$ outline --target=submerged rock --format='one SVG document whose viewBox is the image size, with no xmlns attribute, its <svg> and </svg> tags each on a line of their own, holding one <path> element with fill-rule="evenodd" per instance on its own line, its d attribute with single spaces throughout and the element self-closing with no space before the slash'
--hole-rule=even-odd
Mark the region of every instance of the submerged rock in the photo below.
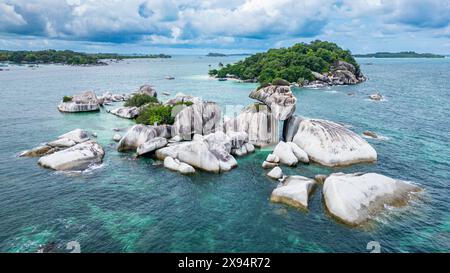
<svg viewBox="0 0 450 273">
<path fill-rule="evenodd" d="M 364 130 L 363 135 L 373 138 L 378 138 L 378 135 L 375 133 L 371 131 L 365 131 Z"/>
<path fill-rule="evenodd" d="M 300 122 L 298 130 L 294 137 L 293 142 L 299 147 L 306 152 L 310 160 L 314 161 L 323 165 L 332 167 L 337 166 L 343 166 L 357 163 L 368 162 L 372 162 L 377 160 L 377 152 L 362 138 L 342 125 L 327 120 L 313 119 L 304 119 Z"/>
<path fill-rule="evenodd" d="M 277 143 L 279 139 L 278 129 L 279 121 L 274 116 L 268 107 L 262 104 L 254 104 L 247 107 L 236 117 L 225 121 L 224 129 L 227 133 L 234 132 L 245 132 L 248 136 L 248 142 L 258 147 L 261 147 Z"/>
<path fill-rule="evenodd" d="M 356 173 L 352 174 L 336 173 L 329 176 L 325 181 L 323 188 L 323 192 L 326 206 L 329 212 L 340 220 L 347 224 L 354 225 L 359 225 L 367 221 L 385 208 L 385 205 L 398 206 L 406 204 L 409 199 L 411 193 L 422 190 L 417 186 L 401 180 L 396 180 L 386 176 L 374 173 Z"/>
<path fill-rule="evenodd" d="M 297 98 L 293 95 L 289 86 L 275 85 L 269 85 L 269 86 L 257 89 L 251 92 L 249 96 L 250 98 L 258 100 L 268 106 L 276 119 L 279 120 L 287 120 L 295 111 Z"/>
<path fill-rule="evenodd" d="M 123 118 L 132 119 L 137 117 L 138 116 L 140 112 L 138 107 L 121 107 L 114 109 L 110 110 L 110 113 Z"/>
<path fill-rule="evenodd" d="M 76 145 L 70 148 L 47 155 L 42 157 L 38 160 L 38 164 L 44 167 L 49 168 L 56 170 L 62 171 L 75 170 L 83 170 L 87 168 L 93 164 L 97 164 L 101 163 L 104 155 L 104 151 L 102 147 L 97 143 L 93 141 L 88 141 Z"/>
<path fill-rule="evenodd" d="M 272 192 L 270 200 L 276 203 L 283 203 L 294 207 L 306 209 L 308 208 L 309 197 L 315 186 L 315 181 L 311 179 L 305 177 L 299 176 L 287 176 L 283 181 L 276 189 Z"/>
<path fill-rule="evenodd" d="M 217 131 L 222 129 L 221 116 L 221 110 L 219 106 L 215 103 L 211 102 L 200 102 L 184 108 L 176 115 L 174 124 L 173 125 L 173 131 L 175 135 L 179 135 L 183 140 L 191 140 L 194 134 L 206 135 Z"/>
<path fill-rule="evenodd" d="M 114 141 L 119 142 L 121 140 L 122 136 L 120 134 L 116 133 L 115 135 L 114 133 L 113 139 Z"/>
<path fill-rule="evenodd" d="M 62 112 L 81 112 L 98 111 L 100 106 L 99 102 L 94 92 L 92 91 L 86 91 L 81 94 L 77 95 L 74 95 L 71 100 L 72 101 L 64 102 L 62 100 L 58 106 L 58 110 Z"/>
<path fill-rule="evenodd" d="M 160 137 L 156 137 L 144 143 L 137 148 L 137 155 L 139 156 L 150 153 L 156 150 L 166 146 L 168 142 L 166 138 Z"/>
<path fill-rule="evenodd" d="M 379 101 L 383 99 L 384 98 L 378 91 L 377 93 L 369 95 L 369 98 L 372 100 Z"/>
</svg>

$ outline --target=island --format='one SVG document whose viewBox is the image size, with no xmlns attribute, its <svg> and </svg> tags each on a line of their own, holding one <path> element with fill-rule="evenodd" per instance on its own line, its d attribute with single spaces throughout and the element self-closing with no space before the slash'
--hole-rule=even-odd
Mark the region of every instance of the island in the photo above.
<svg viewBox="0 0 450 273">
<path fill-rule="evenodd" d="M 252 55 L 234 64 L 228 64 L 222 68 L 209 70 L 209 75 L 222 80 L 229 78 L 236 79 L 246 82 L 258 82 L 263 86 L 274 82 L 278 83 L 293 84 L 300 86 L 307 86 L 342 85 L 359 83 L 365 80 L 356 61 L 349 50 L 345 50 L 333 43 L 324 41 L 317 40 L 310 43 L 298 43 L 288 48 L 271 49 L 266 52 Z"/>
<path fill-rule="evenodd" d="M 380 52 L 368 54 L 355 54 L 354 57 L 361 58 L 446 58 L 444 57 L 446 56 L 429 53 L 418 53 L 411 51 L 407 51 L 403 52 L 399 52 L 395 53 L 391 52 Z"/>
<path fill-rule="evenodd" d="M 239 56 L 247 56 L 252 54 L 246 53 L 236 53 L 228 54 L 211 52 L 207 54 L 206 57 L 222 57 Z"/>
<path fill-rule="evenodd" d="M 60 51 L 54 50 L 30 51 L 14 51 L 0 50 L 0 62 L 8 62 L 18 64 L 54 64 L 77 65 L 104 65 L 108 64 L 102 60 L 119 60 L 137 58 L 171 58 L 171 56 L 163 54 L 143 55 L 123 55 L 112 53 L 84 53 L 67 50 Z"/>
</svg>

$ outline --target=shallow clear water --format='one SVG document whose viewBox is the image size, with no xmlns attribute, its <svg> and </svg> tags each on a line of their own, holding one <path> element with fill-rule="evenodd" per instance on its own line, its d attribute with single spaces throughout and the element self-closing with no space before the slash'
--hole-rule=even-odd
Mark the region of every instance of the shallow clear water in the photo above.
<svg viewBox="0 0 450 273">
<path fill-rule="evenodd" d="M 62 249 L 68 241 L 79 241 L 82 252 L 365 252 L 368 241 L 379 241 L 383 252 L 426 252 L 449 251 L 450 247 L 450 139 L 450 59 L 359 59 L 364 73 L 369 77 L 369 81 L 356 86 L 316 90 L 294 89 L 298 102 L 297 113 L 304 116 L 328 119 L 349 125 L 356 133 L 369 129 L 389 138 L 385 140 L 368 140 L 379 153 L 378 163 L 334 169 L 313 164 L 284 169 L 286 173 L 312 177 L 317 173 L 372 171 L 417 183 L 425 187 L 425 193 L 409 207 L 389 210 L 373 221 L 369 228 L 349 228 L 336 222 L 325 213 L 320 188 L 314 193 L 308 213 L 268 201 L 276 183 L 266 177 L 260 165 L 269 151 L 260 151 L 239 160 L 239 167 L 230 172 L 218 175 L 199 172 L 193 176 L 184 176 L 168 171 L 150 159 L 134 159 L 132 154 L 119 154 L 112 139 L 114 128 L 127 128 L 134 123 L 106 113 L 60 114 L 56 107 L 61 97 L 90 88 L 100 94 L 106 91 L 127 92 L 136 90 L 141 84 L 150 83 L 156 87 L 161 97 L 163 92 L 181 92 L 216 101 L 222 105 L 247 105 L 253 101 L 247 96 L 255 85 L 210 80 L 205 76 L 211 64 L 234 62 L 237 58 L 179 57 L 160 60 L 131 60 L 103 67 L 43 66 L 34 70 L 27 67 L 11 67 L 9 71 L 0 71 L 0 94 L 2 99 L 0 162 L 0 252 L 34 252 L 41 243 L 56 242 Z M 55 172 L 39 167 L 36 158 L 18 158 L 17 154 L 75 128 L 82 128 L 95 132 L 107 152 L 102 167 L 80 174 L 67 174 Z M 377 90 L 387 97 L 386 101 L 372 102 L 366 97 Z M 176 76 L 174 81 L 164 80 L 166 75 Z"/>
</svg>

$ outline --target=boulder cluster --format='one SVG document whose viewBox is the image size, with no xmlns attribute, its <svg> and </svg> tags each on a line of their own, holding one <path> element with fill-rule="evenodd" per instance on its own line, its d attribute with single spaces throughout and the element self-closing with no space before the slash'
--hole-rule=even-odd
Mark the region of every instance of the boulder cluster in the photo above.
<svg viewBox="0 0 450 273">
<path fill-rule="evenodd" d="M 84 170 L 93 165 L 102 163 L 103 158 L 105 153 L 102 147 L 96 142 L 90 139 L 89 133 L 81 129 L 76 129 L 60 136 L 55 140 L 46 143 L 30 150 L 25 151 L 20 154 L 21 157 L 40 157 L 38 164 L 44 167 L 60 171 L 77 171 Z"/>
</svg>

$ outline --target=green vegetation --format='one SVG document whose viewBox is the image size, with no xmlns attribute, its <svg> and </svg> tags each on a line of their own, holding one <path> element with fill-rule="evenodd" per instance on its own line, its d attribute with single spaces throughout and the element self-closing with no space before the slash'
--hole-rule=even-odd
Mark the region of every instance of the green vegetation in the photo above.
<svg viewBox="0 0 450 273">
<path fill-rule="evenodd" d="M 172 109 L 173 107 L 169 105 L 155 104 L 150 104 L 143 109 L 140 114 L 136 119 L 137 124 L 138 123 L 150 125 L 154 125 L 155 123 L 160 124 L 173 124 L 174 122 L 174 118 L 172 115 Z"/>
<path fill-rule="evenodd" d="M 64 96 L 63 98 L 63 102 L 68 102 L 72 101 L 72 97 L 70 96 Z"/>
<path fill-rule="evenodd" d="M 109 53 L 104 53 L 92 54 L 76 52 L 68 50 L 61 51 L 51 50 L 45 50 L 43 51 L 0 51 L 0 62 L 9 62 L 21 64 L 33 64 L 37 63 L 42 64 L 51 64 L 84 65 L 104 65 L 103 59 L 112 59 L 119 60 L 133 58 L 170 58 L 171 56 L 163 54 L 153 55 L 121 55 Z"/>
<path fill-rule="evenodd" d="M 210 57 L 224 57 L 228 55 L 221 53 L 220 53 L 209 53 L 205 56 Z"/>
<path fill-rule="evenodd" d="M 428 53 L 418 53 L 411 51 L 407 51 L 409 52 L 400 52 L 396 53 L 386 52 L 380 52 L 369 54 L 355 54 L 354 57 L 369 58 L 445 58 L 445 56 Z"/>
<path fill-rule="evenodd" d="M 283 86 L 289 86 L 290 84 L 291 83 L 285 80 L 280 78 L 277 78 L 272 81 L 272 85 Z"/>
<path fill-rule="evenodd" d="M 153 97 L 146 94 L 140 93 L 138 94 L 136 94 L 127 99 L 124 105 L 127 107 L 131 107 L 135 106 L 136 107 L 140 107 L 146 104 L 151 103 L 158 103 L 158 101 L 156 97 Z"/>
<path fill-rule="evenodd" d="M 328 72 L 333 63 L 340 60 L 350 63 L 354 66 L 359 74 L 359 66 L 349 51 L 341 48 L 335 44 L 329 42 L 316 40 L 308 44 L 304 43 L 298 43 L 289 48 L 271 49 L 264 53 L 257 53 L 247 58 L 232 65 L 229 64 L 220 69 L 214 69 L 209 71 L 209 75 L 221 78 L 227 77 L 227 75 L 232 75 L 244 80 L 248 80 L 257 79 L 261 84 L 266 83 L 271 83 L 274 79 L 279 78 L 283 79 L 289 82 L 297 82 L 301 83 L 305 80 L 314 80 L 312 71 L 321 73 Z"/>
<path fill-rule="evenodd" d="M 171 105 L 163 105 L 159 103 L 155 103 L 147 105 L 141 111 L 140 115 L 136 118 L 136 122 L 141 124 L 152 125 L 156 123 L 159 125 L 162 124 L 173 124 L 175 120 L 175 116 L 173 113 L 174 108 L 181 106 L 190 106 L 194 103 L 190 102 L 179 102 L 173 106 Z M 180 109 L 175 109 L 178 110 Z"/>
</svg>

